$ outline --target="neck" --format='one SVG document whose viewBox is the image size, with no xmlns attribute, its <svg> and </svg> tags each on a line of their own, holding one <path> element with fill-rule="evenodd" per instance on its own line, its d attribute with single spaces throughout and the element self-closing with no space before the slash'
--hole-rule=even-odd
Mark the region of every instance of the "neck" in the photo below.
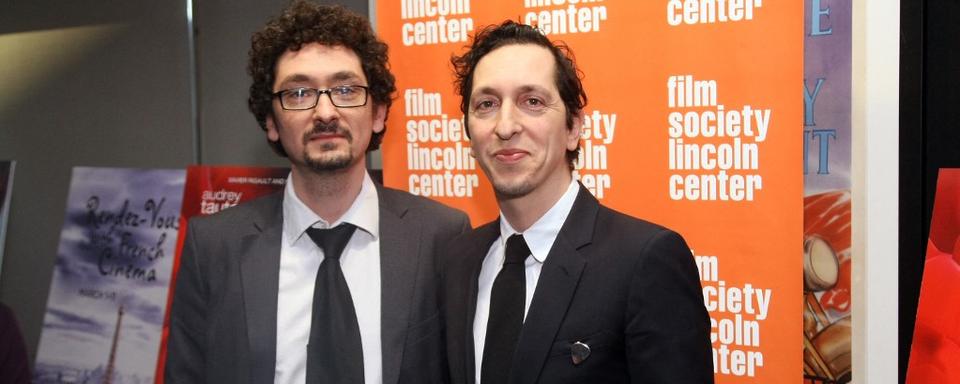
<svg viewBox="0 0 960 384">
<path fill-rule="evenodd" d="M 358 196 L 361 189 L 365 173 L 364 162 L 360 161 L 344 169 L 333 171 L 317 171 L 308 167 L 295 165 L 291 168 L 294 191 L 297 197 L 310 209 L 328 223 L 332 223 L 338 220 L 350 207 Z"/>
<path fill-rule="evenodd" d="M 514 197 L 507 197 L 497 194 L 498 205 L 503 214 L 512 227 L 519 232 L 524 232 L 545 214 L 565 193 L 572 179 L 572 175 L 568 173 L 561 173 L 556 177 L 543 184 L 526 195 Z"/>
</svg>

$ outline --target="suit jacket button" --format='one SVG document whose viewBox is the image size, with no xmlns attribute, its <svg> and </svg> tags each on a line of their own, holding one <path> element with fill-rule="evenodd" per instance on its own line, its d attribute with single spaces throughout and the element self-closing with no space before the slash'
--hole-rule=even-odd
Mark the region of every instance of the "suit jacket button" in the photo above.
<svg viewBox="0 0 960 384">
<path fill-rule="evenodd" d="M 571 355 L 572 361 L 574 365 L 579 365 L 584 361 L 590 356 L 591 352 L 589 345 L 579 341 L 577 341 L 571 345 Z"/>
</svg>

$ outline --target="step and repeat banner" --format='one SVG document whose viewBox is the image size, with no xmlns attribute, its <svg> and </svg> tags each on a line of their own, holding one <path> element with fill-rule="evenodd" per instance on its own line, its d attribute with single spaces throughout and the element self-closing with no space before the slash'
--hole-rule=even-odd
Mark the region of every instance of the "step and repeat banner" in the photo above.
<svg viewBox="0 0 960 384">
<path fill-rule="evenodd" d="M 803 80 L 803 1 L 743 0 L 595 1 L 583 0 L 394 0 L 377 2 L 376 15 L 378 33 L 389 44 L 398 90 L 383 146 L 384 184 L 465 209 L 475 226 L 497 218 L 498 212 L 491 187 L 472 157 L 452 79 L 451 55 L 462 54 L 471 36 L 485 26 L 509 19 L 537 26 L 552 39 L 565 42 L 574 50 L 588 96 L 576 176 L 604 205 L 681 231 L 693 250 L 700 270 L 704 299 L 711 316 L 715 372 L 718 383 L 802 382 L 803 376 L 801 299 L 804 295 L 802 254 L 799 248 L 803 233 L 803 141 L 796 128 L 804 115 L 798 86 Z"/>
</svg>

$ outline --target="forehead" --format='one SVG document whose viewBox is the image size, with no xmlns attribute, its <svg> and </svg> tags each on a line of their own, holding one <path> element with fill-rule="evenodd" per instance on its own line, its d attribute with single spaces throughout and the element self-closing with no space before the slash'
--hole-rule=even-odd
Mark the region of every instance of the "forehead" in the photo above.
<svg viewBox="0 0 960 384">
<path fill-rule="evenodd" d="M 555 61 L 552 54 L 547 48 L 532 44 L 512 44 L 497 48 L 487 54 L 478 63 L 473 74 L 473 91 L 484 89 L 500 89 L 505 90 L 524 87 L 538 87 L 557 92 L 554 79 L 555 75 Z"/>
<path fill-rule="evenodd" d="M 353 50 L 340 45 L 331 46 L 318 43 L 304 44 L 298 51 L 288 50 L 277 59 L 274 86 L 290 82 L 309 83 L 315 85 L 326 85 L 330 82 L 345 80 L 353 80 L 366 81 L 359 58 Z"/>
</svg>

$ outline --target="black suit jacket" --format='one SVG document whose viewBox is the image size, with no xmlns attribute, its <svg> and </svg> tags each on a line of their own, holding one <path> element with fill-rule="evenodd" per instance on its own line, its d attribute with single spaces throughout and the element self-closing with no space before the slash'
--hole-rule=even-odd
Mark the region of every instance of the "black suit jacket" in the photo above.
<svg viewBox="0 0 960 384">
<path fill-rule="evenodd" d="M 713 375 L 709 317 L 704 305 L 697 270 L 691 252 L 680 235 L 663 227 L 603 207 L 583 186 L 545 261 L 521 333 L 511 370 L 509 384 L 562 383 L 713 383 Z M 475 383 L 473 328 L 478 279 L 482 261 L 491 245 L 501 235 L 497 220 L 455 239 L 444 257 L 442 272 L 445 290 L 443 301 L 450 372 L 453 383 Z M 592 353 L 580 365 L 574 365 L 571 355 L 571 345 L 579 341 L 588 345 Z"/>
<path fill-rule="evenodd" d="M 195 218 L 190 221 L 185 241 L 172 305 L 165 379 L 166 383 L 273 383 L 276 362 L 277 304 L 282 226 L 282 192 L 222 211 L 215 215 Z M 446 382 L 438 287 L 437 253 L 450 239 L 470 228 L 468 218 L 461 212 L 426 199 L 377 185 L 380 213 L 381 306 L 382 365 L 384 384 Z"/>
</svg>

